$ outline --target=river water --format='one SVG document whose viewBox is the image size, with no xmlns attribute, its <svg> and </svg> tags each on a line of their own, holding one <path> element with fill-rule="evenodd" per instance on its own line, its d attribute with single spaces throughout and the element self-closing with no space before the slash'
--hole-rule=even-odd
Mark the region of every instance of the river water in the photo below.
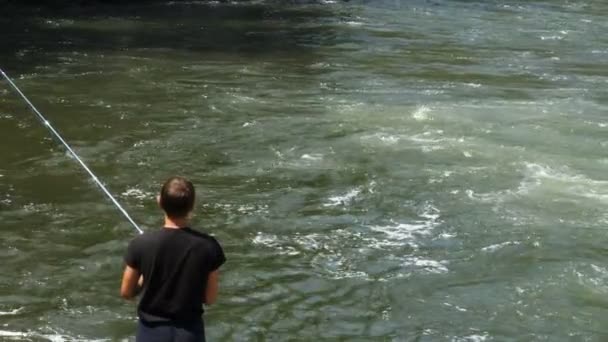
<svg viewBox="0 0 608 342">
<path fill-rule="evenodd" d="M 424 0 L 354 1 L 346 2 L 178 2 L 38 8 L 3 4 L 1 65 L 49 119 L 146 230 L 159 229 L 161 218 L 154 201 L 161 182 L 175 173 L 190 177 L 198 187 L 196 226 L 215 235 L 224 246 L 229 260 L 222 270 L 221 299 L 206 312 L 207 334 L 211 341 L 357 340 L 408 341 L 598 341 L 608 339 L 608 152 L 608 3 L 602 0 L 507 1 Z M 0 340 L 39 341 L 130 340 L 135 328 L 135 305 L 118 298 L 123 251 L 135 231 L 4 83 L 0 88 Z"/>
</svg>

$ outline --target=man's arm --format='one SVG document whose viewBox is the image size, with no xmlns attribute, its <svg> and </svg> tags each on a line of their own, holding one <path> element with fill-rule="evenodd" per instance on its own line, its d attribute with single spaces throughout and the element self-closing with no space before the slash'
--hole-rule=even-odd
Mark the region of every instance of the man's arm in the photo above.
<svg viewBox="0 0 608 342">
<path fill-rule="evenodd" d="M 203 300 L 206 305 L 210 305 L 215 303 L 217 299 L 219 290 L 219 270 L 214 270 L 216 271 L 211 272 L 208 277 L 206 289 Z"/>
<path fill-rule="evenodd" d="M 140 280 L 140 273 L 138 270 L 127 265 L 124 270 L 122 280 L 120 292 L 121 296 L 125 299 L 133 299 L 138 293 L 141 288 L 138 284 Z"/>
</svg>

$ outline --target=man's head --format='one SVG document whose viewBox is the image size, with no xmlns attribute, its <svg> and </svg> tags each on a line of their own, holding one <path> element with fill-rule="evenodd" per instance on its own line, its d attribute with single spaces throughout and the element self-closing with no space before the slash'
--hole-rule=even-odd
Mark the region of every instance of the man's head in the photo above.
<svg viewBox="0 0 608 342">
<path fill-rule="evenodd" d="M 160 206 L 168 217 L 175 219 L 186 218 L 193 209 L 195 198 L 195 190 L 193 184 L 185 178 L 179 177 L 171 177 L 163 184 L 158 201 Z"/>
</svg>

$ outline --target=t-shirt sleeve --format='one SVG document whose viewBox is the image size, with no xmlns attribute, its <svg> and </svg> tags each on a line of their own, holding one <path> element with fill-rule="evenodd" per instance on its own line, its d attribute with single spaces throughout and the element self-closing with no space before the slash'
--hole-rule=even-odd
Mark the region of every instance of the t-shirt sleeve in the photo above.
<svg viewBox="0 0 608 342">
<path fill-rule="evenodd" d="M 211 237 L 210 242 L 211 249 L 209 255 L 210 256 L 209 267 L 210 273 L 216 270 L 226 262 L 226 258 L 223 250 L 220 244 L 215 238 Z"/>
<path fill-rule="evenodd" d="M 124 261 L 126 265 L 135 269 L 139 270 L 141 263 L 141 253 L 139 245 L 137 238 L 132 240 L 129 244 L 126 252 L 124 257 Z"/>
</svg>

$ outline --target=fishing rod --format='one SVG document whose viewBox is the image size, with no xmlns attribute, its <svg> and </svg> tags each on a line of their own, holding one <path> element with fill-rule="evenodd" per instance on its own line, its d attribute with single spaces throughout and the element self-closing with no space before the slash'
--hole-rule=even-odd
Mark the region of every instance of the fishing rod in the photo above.
<svg viewBox="0 0 608 342">
<path fill-rule="evenodd" d="M 21 97 L 33 111 L 44 126 L 48 128 L 53 135 L 58 139 L 71 155 L 89 175 L 92 179 L 131 224 L 140 234 L 143 234 L 143 230 L 135 222 L 128 213 L 102 183 L 98 178 L 70 146 L 62 137 L 58 132 L 51 124 L 23 93 L 6 73 L 0 68 L 0 72 L 4 78 L 10 85 Z"/>
</svg>

